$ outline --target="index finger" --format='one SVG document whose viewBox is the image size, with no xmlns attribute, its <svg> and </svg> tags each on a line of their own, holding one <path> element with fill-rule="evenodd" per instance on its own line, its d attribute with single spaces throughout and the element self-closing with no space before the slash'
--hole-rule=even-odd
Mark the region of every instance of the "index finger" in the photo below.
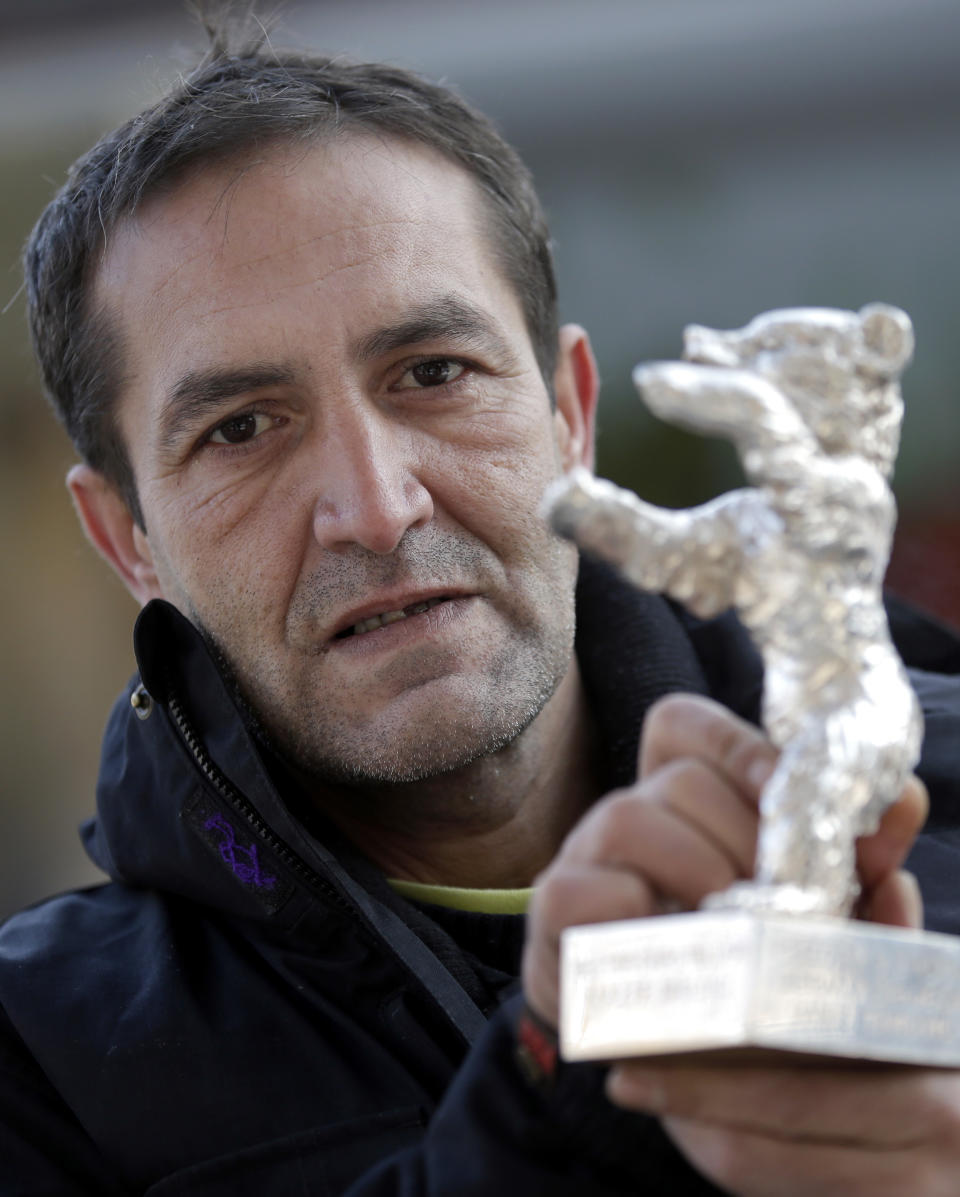
<svg viewBox="0 0 960 1197">
<path fill-rule="evenodd" d="M 883 813 L 877 831 L 860 839 L 857 845 L 857 860 L 859 877 L 864 890 L 868 892 L 902 865 L 927 817 L 929 801 L 925 785 L 916 775 L 910 775 L 898 800 Z"/>
<path fill-rule="evenodd" d="M 639 771 L 641 779 L 671 761 L 681 758 L 694 758 L 702 761 L 724 777 L 730 785 L 754 805 L 758 802 L 763 787 L 775 767 L 778 755 L 777 751 L 760 729 L 740 718 L 715 701 L 699 695 L 676 693 L 660 700 L 648 711 L 641 740 Z"/>
</svg>

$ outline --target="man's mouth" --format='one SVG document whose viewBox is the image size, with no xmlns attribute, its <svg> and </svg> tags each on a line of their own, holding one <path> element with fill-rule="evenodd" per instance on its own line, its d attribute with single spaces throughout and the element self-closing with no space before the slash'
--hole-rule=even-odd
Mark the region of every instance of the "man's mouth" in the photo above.
<svg viewBox="0 0 960 1197">
<path fill-rule="evenodd" d="M 379 628 L 425 612 L 441 603 L 448 601 L 451 596 L 439 596 L 413 603 L 399 610 L 384 612 L 361 620 L 347 628 L 335 634 L 334 639 L 338 640 L 361 635 Z"/>
</svg>

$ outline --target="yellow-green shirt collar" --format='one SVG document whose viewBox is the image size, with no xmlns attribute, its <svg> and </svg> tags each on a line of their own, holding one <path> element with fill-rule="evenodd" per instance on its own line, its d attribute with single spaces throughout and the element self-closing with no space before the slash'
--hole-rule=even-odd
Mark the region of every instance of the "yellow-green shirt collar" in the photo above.
<svg viewBox="0 0 960 1197">
<path fill-rule="evenodd" d="M 526 913 L 533 888 L 507 889 L 480 889 L 435 885 L 395 879 L 390 879 L 390 885 L 402 896 L 411 900 L 430 903 L 469 912 L 496 914 L 521 914 Z"/>
</svg>

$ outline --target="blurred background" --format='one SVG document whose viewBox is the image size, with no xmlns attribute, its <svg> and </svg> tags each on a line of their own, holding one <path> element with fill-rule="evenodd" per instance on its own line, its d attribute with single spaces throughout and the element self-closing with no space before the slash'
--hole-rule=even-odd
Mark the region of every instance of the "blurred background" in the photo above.
<svg viewBox="0 0 960 1197">
<path fill-rule="evenodd" d="M 952 622 L 960 624 L 960 334 L 957 323 L 960 276 L 960 3 L 953 0 L 486 0 L 481 4 L 444 0 L 320 0 L 285 5 L 272 41 L 393 61 L 454 85 L 496 120 L 532 167 L 554 225 L 563 315 L 590 328 L 604 377 L 598 469 L 656 502 L 689 506 L 740 481 L 730 448 L 676 433 L 645 418 L 628 382 L 630 369 L 639 359 L 677 356 L 684 323 L 738 326 L 763 308 L 813 304 L 856 308 L 878 298 L 908 309 L 917 327 L 917 358 L 906 379 L 907 421 L 896 484 L 902 517 L 890 577 L 897 589 Z M 133 667 L 130 640 L 135 607 L 81 539 L 62 480 L 74 455 L 41 398 L 27 345 L 18 258 L 23 239 L 72 159 L 101 134 L 138 110 L 191 62 L 203 38 L 178 0 L 0 0 L 0 541 L 3 545 L 0 724 L 0 916 L 58 889 L 97 879 L 76 838 L 76 824 L 92 811 L 99 738 L 110 704 Z"/>
</svg>

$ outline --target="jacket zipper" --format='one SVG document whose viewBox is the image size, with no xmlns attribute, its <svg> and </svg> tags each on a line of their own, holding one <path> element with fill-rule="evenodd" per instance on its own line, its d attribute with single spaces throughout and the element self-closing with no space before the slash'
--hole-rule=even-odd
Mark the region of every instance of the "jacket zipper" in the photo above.
<svg viewBox="0 0 960 1197">
<path fill-rule="evenodd" d="M 251 803 L 223 774 L 206 753 L 183 708 L 176 697 L 170 696 L 167 701 L 169 713 L 186 747 L 204 778 L 244 821 L 260 841 L 264 844 L 293 872 L 310 886 L 332 899 L 342 909 L 356 916 L 355 908 L 339 889 L 313 869 L 274 832 Z"/>
</svg>

